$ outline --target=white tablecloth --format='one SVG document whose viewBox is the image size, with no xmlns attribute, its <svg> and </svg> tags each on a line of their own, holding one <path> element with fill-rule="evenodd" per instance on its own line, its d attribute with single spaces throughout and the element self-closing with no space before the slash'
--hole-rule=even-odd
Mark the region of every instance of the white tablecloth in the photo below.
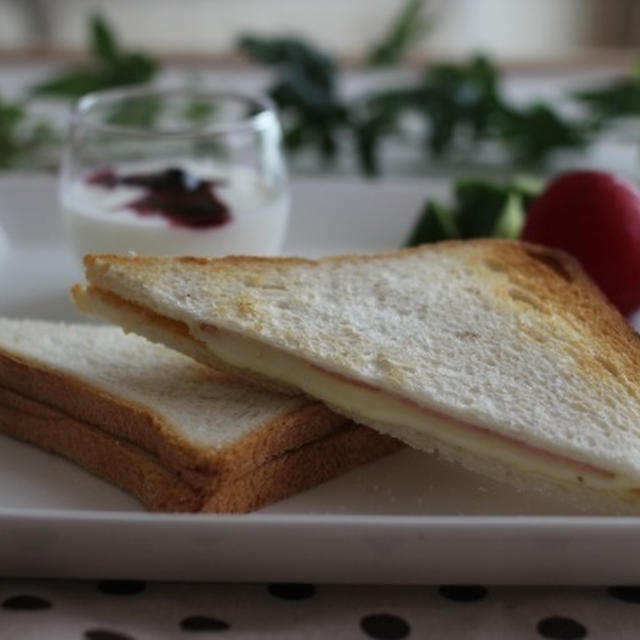
<svg viewBox="0 0 640 640">
<path fill-rule="evenodd" d="M 0 639 L 42 640 L 148 640 L 161 638 L 222 637 L 236 640 L 257 638 L 285 640 L 290 638 L 387 639 L 414 638 L 494 640 L 528 638 L 577 638 L 630 640 L 640 638 L 640 587 L 580 588 L 544 587 L 425 586 L 360 586 L 259 584 L 239 585 L 200 583 L 164 583 L 133 581 L 77 581 L 2 579 L 0 583 Z"/>
</svg>

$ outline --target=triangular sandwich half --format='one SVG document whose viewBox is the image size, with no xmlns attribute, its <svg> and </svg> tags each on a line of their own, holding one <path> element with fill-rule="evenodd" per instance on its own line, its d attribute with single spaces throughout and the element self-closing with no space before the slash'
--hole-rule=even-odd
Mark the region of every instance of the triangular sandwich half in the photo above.
<svg viewBox="0 0 640 640">
<path fill-rule="evenodd" d="M 178 353 L 134 335 L 125 335 L 120 328 L 0 318 L 0 431 L 62 455 L 136 496 L 148 509 L 159 511 L 240 512 L 251 510 L 309 488 L 355 466 L 397 449 L 400 443 L 366 428 L 350 423 L 321 404 L 302 396 L 288 397 L 257 389 L 214 371 Z"/>
<path fill-rule="evenodd" d="M 76 285 L 72 294 L 79 308 L 217 366 L 282 389 L 306 392 L 345 416 L 396 437 L 417 448 L 434 451 L 471 469 L 519 486 L 569 489 L 561 494 L 596 511 L 640 512 L 640 338 L 572 260 L 562 253 L 513 241 L 480 240 L 446 243 L 374 255 L 347 255 L 318 260 L 236 257 L 209 259 L 92 255 L 85 260 L 88 286 Z"/>
</svg>

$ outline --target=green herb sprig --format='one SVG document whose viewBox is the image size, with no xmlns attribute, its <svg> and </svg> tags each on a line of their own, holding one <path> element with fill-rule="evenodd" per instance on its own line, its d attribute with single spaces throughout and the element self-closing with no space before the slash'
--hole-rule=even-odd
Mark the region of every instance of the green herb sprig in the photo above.
<svg viewBox="0 0 640 640">
<path fill-rule="evenodd" d="M 386 32 L 379 41 L 372 46 L 367 58 L 368 65 L 372 67 L 381 67 L 394 65 L 403 61 L 413 46 L 419 42 L 432 26 L 431 20 L 424 13 L 424 0 L 407 0 L 405 4 L 394 18 Z"/>
<path fill-rule="evenodd" d="M 427 200 L 406 242 L 406 247 L 460 238 L 465 239 L 483 237 L 517 238 L 520 234 L 529 204 L 541 191 L 543 185 L 535 179 L 522 177 L 502 182 L 467 177 L 458 179 L 454 184 L 452 204 L 448 205 L 436 200 Z"/>
<path fill-rule="evenodd" d="M 61 99 L 77 98 L 92 91 L 147 82 L 152 79 L 158 68 L 157 62 L 146 54 L 138 51 L 126 51 L 121 48 L 113 31 L 101 16 L 95 15 L 90 19 L 88 48 L 92 57 L 88 64 L 70 69 L 38 84 L 32 88 L 32 94 Z"/>
<path fill-rule="evenodd" d="M 504 148 L 512 161 L 523 166 L 542 166 L 557 149 L 582 149 L 597 129 L 591 117 L 569 120 L 549 105 L 536 103 L 519 107 L 510 104 L 501 91 L 499 71 L 487 57 L 477 56 L 463 64 L 439 64 L 428 67 L 416 82 L 403 87 L 377 91 L 349 104 L 340 99 L 335 88 L 339 85 L 338 67 L 329 55 L 300 40 L 276 38 L 272 39 L 244 36 L 239 45 L 254 61 L 276 68 L 276 78 L 269 91 L 279 108 L 285 125 L 285 143 L 290 152 L 315 145 L 327 162 L 333 160 L 338 146 L 337 141 L 347 136 L 353 141 L 361 170 L 365 175 L 374 176 L 381 172 L 380 150 L 390 137 L 402 132 L 404 118 L 410 114 L 423 123 L 424 150 L 430 157 L 443 158 L 455 152 L 469 155 L 479 143 L 495 141 Z"/>
<path fill-rule="evenodd" d="M 640 60 L 634 66 L 632 72 L 629 77 L 621 79 L 590 89 L 574 92 L 572 97 L 585 106 L 602 125 L 615 118 L 623 118 L 629 116 L 637 116 L 640 112 Z"/>
<path fill-rule="evenodd" d="M 11 169 L 23 166 L 36 160 L 37 156 L 53 145 L 57 140 L 54 130 L 46 121 L 32 117 L 23 103 L 7 101 L 0 98 L 0 169 Z"/>
<path fill-rule="evenodd" d="M 277 104 L 283 121 L 285 145 L 291 150 L 297 150 L 305 146 L 314 146 L 327 163 L 335 158 L 338 148 L 338 138 L 349 122 L 349 110 L 337 95 L 337 66 L 331 56 L 301 40 L 293 37 L 267 38 L 246 35 L 239 40 L 239 47 L 256 62 L 275 68 L 275 81 L 268 92 Z"/>
<path fill-rule="evenodd" d="M 640 114 L 640 62 L 628 78 L 566 96 L 584 109 L 581 116 L 568 118 L 546 102 L 520 106 L 509 103 L 502 90 L 500 72 L 488 57 L 478 56 L 459 64 L 430 64 L 416 80 L 398 88 L 381 88 L 348 102 L 340 95 L 340 68 L 331 55 L 296 37 L 264 38 L 248 34 L 240 39 L 240 47 L 250 59 L 273 70 L 275 78 L 269 90 L 282 115 L 287 150 L 315 149 L 327 166 L 336 160 L 339 148 L 354 147 L 362 174 L 373 176 L 382 173 L 381 151 L 392 138 L 412 136 L 423 148 L 427 158 L 481 157 L 482 145 L 489 143 L 505 152 L 506 158 L 520 167 L 541 168 L 558 149 L 582 149 L 617 119 Z M 153 79 L 160 64 L 145 52 L 123 49 L 113 30 L 101 16 L 93 16 L 89 24 L 89 63 L 59 73 L 32 88 L 32 96 L 68 100 L 98 89 L 137 84 Z M 369 65 L 396 64 L 406 57 L 430 24 L 421 0 L 406 0 L 380 41 L 372 47 L 368 60 Z M 50 142 L 53 127 L 28 116 L 28 103 L 3 104 L 2 143 L 7 156 L 0 160 L 0 166 L 9 167 L 19 160 L 28 164 L 30 154 Z M 114 124 L 148 125 L 153 123 L 164 107 L 158 100 L 145 98 L 126 101 L 109 117 Z M 182 116 L 198 124 L 206 121 L 213 113 L 211 105 L 197 100 L 186 106 Z M 405 127 L 408 118 L 414 128 Z"/>
<path fill-rule="evenodd" d="M 364 98 L 358 106 L 352 119 L 361 168 L 365 174 L 372 176 L 380 173 L 379 150 L 388 135 L 401 130 L 402 118 L 409 114 L 416 116 L 424 123 L 424 149 L 436 157 L 441 157 L 453 149 L 460 140 L 464 139 L 473 144 L 489 136 L 497 115 L 502 113 L 503 107 L 498 92 L 498 72 L 488 59 L 478 55 L 468 63 L 459 65 L 442 64 L 429 67 L 416 84 L 397 89 L 378 92 Z"/>
</svg>

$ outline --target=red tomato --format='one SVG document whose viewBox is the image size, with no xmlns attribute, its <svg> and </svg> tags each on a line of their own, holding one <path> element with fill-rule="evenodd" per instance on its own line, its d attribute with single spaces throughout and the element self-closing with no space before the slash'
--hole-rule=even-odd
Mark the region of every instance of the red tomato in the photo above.
<svg viewBox="0 0 640 640">
<path fill-rule="evenodd" d="M 640 190 L 632 184 L 606 172 L 584 170 L 566 173 L 553 180 L 539 197 L 530 205 L 522 236 L 524 240 L 562 249 L 573 255 L 619 310 L 626 316 L 640 307 Z"/>
</svg>

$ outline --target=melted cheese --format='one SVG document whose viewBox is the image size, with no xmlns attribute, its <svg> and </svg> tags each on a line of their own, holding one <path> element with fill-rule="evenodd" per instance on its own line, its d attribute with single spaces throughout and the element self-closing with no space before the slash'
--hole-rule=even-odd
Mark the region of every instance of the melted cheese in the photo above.
<svg viewBox="0 0 640 640">
<path fill-rule="evenodd" d="M 622 489 L 635 487 L 630 479 L 603 468 L 523 442 L 515 438 L 472 423 L 456 419 L 387 392 L 365 382 L 353 380 L 270 346 L 211 325 L 202 325 L 195 337 L 205 343 L 212 353 L 232 366 L 254 371 L 303 391 L 356 420 L 374 427 L 420 448 L 421 435 L 433 438 L 435 448 L 438 442 L 469 451 L 499 463 L 506 463 L 516 468 L 548 476 L 564 482 L 582 482 L 595 488 Z"/>
</svg>

